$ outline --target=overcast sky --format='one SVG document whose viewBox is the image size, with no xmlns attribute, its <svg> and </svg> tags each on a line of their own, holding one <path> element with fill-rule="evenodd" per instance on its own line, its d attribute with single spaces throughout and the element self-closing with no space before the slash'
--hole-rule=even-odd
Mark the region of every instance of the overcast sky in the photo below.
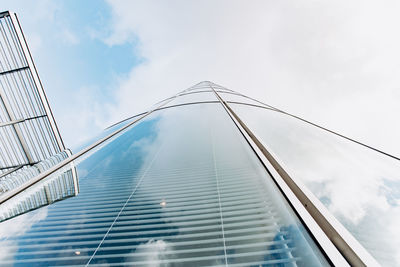
<svg viewBox="0 0 400 267">
<path fill-rule="evenodd" d="M 1 3 L 2 9 L 17 12 L 62 135 L 67 146 L 71 148 L 116 121 L 145 110 L 156 102 L 203 80 L 209 80 L 295 114 L 400 157 L 400 127 L 399 123 L 400 105 L 400 5 L 398 1 L 171 1 L 26 1 L 6 0 Z"/>
</svg>

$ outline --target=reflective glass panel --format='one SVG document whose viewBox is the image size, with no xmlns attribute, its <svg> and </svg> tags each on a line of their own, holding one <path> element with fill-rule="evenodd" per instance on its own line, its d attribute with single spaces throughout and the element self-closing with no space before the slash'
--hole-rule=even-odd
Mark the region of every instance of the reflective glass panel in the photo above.
<svg viewBox="0 0 400 267">
<path fill-rule="evenodd" d="M 73 148 L 73 152 L 76 153 L 86 148 L 95 142 L 105 137 L 121 128 L 135 120 L 140 116 L 144 114 L 140 114 L 124 120 L 118 123 L 112 125 L 93 137 L 92 137 Z"/>
<path fill-rule="evenodd" d="M 212 92 L 212 89 L 209 87 L 202 87 L 204 88 L 196 89 L 195 89 L 188 91 L 183 92 L 183 94 L 188 94 L 198 92 Z"/>
<path fill-rule="evenodd" d="M 192 93 L 179 96 L 167 104 L 166 106 L 177 105 L 181 104 L 198 102 L 213 101 L 218 101 L 218 100 L 215 95 L 214 92 L 202 92 L 200 93 Z"/>
<path fill-rule="evenodd" d="M 219 94 L 222 99 L 229 102 L 229 101 L 236 102 L 244 103 L 261 106 L 265 106 L 266 105 L 262 104 L 261 103 L 243 96 L 237 94 L 231 93 L 226 93 L 220 92 Z"/>
<path fill-rule="evenodd" d="M 155 112 L 108 143 L 75 163 L 79 182 L 79 195 L 0 223 L 0 265 L 29 266 L 41 265 L 160 266 L 204 266 L 221 265 L 244 266 L 316 266 L 327 265 L 326 260 L 255 155 L 221 105 L 217 103 L 176 107 Z"/>
<path fill-rule="evenodd" d="M 212 88 L 215 90 L 226 91 L 231 92 L 235 92 L 231 90 L 222 86 L 216 84 L 212 84 Z"/>
<path fill-rule="evenodd" d="M 225 89 L 221 89 L 215 88 L 213 89 L 217 92 L 230 93 L 234 93 L 231 91 L 229 91 Z"/>
<path fill-rule="evenodd" d="M 156 109 L 158 108 L 165 105 L 171 101 L 176 97 L 174 96 L 172 97 L 170 97 L 156 103 L 150 107 L 151 108 L 147 110 L 150 110 Z"/>
<path fill-rule="evenodd" d="M 185 90 L 185 92 L 189 92 L 197 90 L 207 90 L 211 89 L 210 86 L 213 83 L 211 83 L 207 81 L 202 81 L 204 82 L 201 82 L 192 87 L 189 87 L 191 88 Z"/>
<path fill-rule="evenodd" d="M 234 111 L 244 122 L 264 145 L 273 152 L 284 165 L 290 175 L 307 186 L 323 204 L 383 266 L 400 266 L 400 162 L 384 155 L 281 113 L 265 109 L 233 104 L 229 104 Z"/>
</svg>

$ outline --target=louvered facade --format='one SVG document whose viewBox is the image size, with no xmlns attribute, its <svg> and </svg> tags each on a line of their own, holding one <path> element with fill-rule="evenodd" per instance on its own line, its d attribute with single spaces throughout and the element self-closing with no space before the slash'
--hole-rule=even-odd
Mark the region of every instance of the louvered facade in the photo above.
<svg viewBox="0 0 400 267">
<path fill-rule="evenodd" d="M 15 13 L 6 11 L 7 12 L 0 12 L 0 138 L 0 178 L 1 178 L 19 169 L 31 166 L 56 154 L 66 149 L 65 148 L 35 66 L 23 33 L 17 17 Z"/>
</svg>

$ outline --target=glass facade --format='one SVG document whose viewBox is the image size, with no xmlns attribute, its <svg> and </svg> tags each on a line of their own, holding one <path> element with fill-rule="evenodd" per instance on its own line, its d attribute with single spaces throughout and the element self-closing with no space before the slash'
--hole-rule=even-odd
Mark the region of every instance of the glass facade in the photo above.
<svg viewBox="0 0 400 267">
<path fill-rule="evenodd" d="M 193 91 L 189 93 L 181 95 L 170 102 L 166 105 L 177 105 L 190 103 L 197 102 L 203 102 L 216 101 L 217 103 L 218 99 L 214 96 L 216 95 L 211 91 L 203 91 L 203 90 L 199 92 Z"/>
<path fill-rule="evenodd" d="M 255 101 L 251 99 L 240 95 L 235 93 L 219 92 L 219 94 L 224 101 L 235 103 L 236 102 L 247 104 L 261 106 L 259 105 L 264 106 L 259 102 Z"/>
<path fill-rule="evenodd" d="M 136 122 L 141 116 L 134 117 L 113 126 L 100 136 L 106 141 L 82 154 L 74 160 L 8 201 L 26 196 L 58 181 L 73 169 L 80 188 L 51 204 L 0 223 L 0 266 L 52 266 L 56 265 L 137 266 L 331 266 L 335 260 L 317 235 L 308 219 L 275 178 L 275 173 L 268 169 L 246 137 L 216 96 L 215 91 L 223 98 L 230 90 L 204 81 L 165 102 L 155 110 Z M 397 240 L 390 241 L 387 235 L 396 236 L 397 232 L 387 228 L 367 236 L 371 229 L 367 222 L 384 227 L 391 216 L 371 206 L 365 206 L 365 196 L 358 200 L 347 195 L 356 192 L 357 183 L 361 191 L 380 184 L 379 194 L 392 206 L 383 206 L 388 211 L 397 212 L 398 194 L 389 188 L 399 179 L 395 175 L 398 162 L 383 163 L 354 165 L 356 161 L 365 161 L 371 153 L 359 148 L 359 154 L 350 156 L 354 144 L 338 145 L 347 142 L 317 129 L 303 130 L 309 126 L 277 111 L 251 106 L 248 99 L 234 94 L 234 101 L 244 104 L 228 103 L 255 134 L 285 165 L 293 176 L 305 185 L 380 263 L 395 263 Z M 392 258 L 383 256 L 383 246 L 389 249 Z M 332 156 L 334 152 L 344 158 L 344 163 Z M 110 132 L 123 130 L 112 137 L 106 137 Z M 346 214 L 354 214 L 352 220 L 346 218 Z M 367 181 L 359 182 L 356 177 L 361 177 Z M 377 175 L 369 174 L 374 167 Z M 358 228 L 350 223 L 360 223 Z M 354 173 L 361 168 L 364 172 Z"/>
<path fill-rule="evenodd" d="M 2 223 L 1 229 L 6 229 L 11 225 L 19 225 L 14 231 L 2 231 L 0 245 L 3 251 L 1 262 L 7 265 L 82 265 L 86 264 L 107 265 L 180 265 L 184 266 L 231 265 L 290 265 L 313 266 L 328 265 L 327 261 L 260 162 L 219 103 L 203 103 L 176 107 L 157 111 L 127 130 L 82 160 L 76 162 L 80 193 L 76 196 Z M 188 101 L 200 101 L 199 94 L 185 95 Z M 208 94 L 204 99 L 208 100 L 214 95 Z"/>
<path fill-rule="evenodd" d="M 348 231 L 359 241 L 378 262 L 384 266 L 400 266 L 400 232 L 398 227 L 400 223 L 400 162 L 397 160 L 345 139 L 282 113 L 276 112 L 266 109 L 237 104 L 230 104 L 232 108 L 260 140 L 267 147 L 283 162 L 287 171 L 307 187 Z"/>
</svg>

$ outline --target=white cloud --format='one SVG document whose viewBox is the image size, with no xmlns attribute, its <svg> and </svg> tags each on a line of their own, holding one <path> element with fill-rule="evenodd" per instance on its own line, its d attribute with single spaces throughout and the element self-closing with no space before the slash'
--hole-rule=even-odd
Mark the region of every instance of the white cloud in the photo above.
<svg viewBox="0 0 400 267">
<path fill-rule="evenodd" d="M 101 92 L 100 88 L 87 86 L 79 88 L 76 93 L 69 96 L 69 101 L 73 104 L 64 112 L 56 115 L 57 121 L 63 122 L 63 129 L 68 130 L 67 136 L 69 141 L 68 144 L 72 144 L 72 150 L 78 144 L 80 144 L 92 137 L 94 132 L 96 133 L 98 130 L 104 128 L 107 124 L 106 119 L 108 116 L 107 114 L 108 104 L 99 99 Z M 61 132 L 62 136 L 65 132 Z"/>
<path fill-rule="evenodd" d="M 166 241 L 162 240 L 157 240 L 151 239 L 145 243 L 140 244 L 136 249 L 134 253 L 127 257 L 127 262 L 131 261 L 146 262 L 148 267 L 165 266 L 165 265 L 162 261 L 165 257 L 165 253 L 171 254 L 172 249 Z"/>
<path fill-rule="evenodd" d="M 171 1 L 167 2 L 151 1 L 141 2 L 109 1 L 113 14 L 113 33 L 104 40 L 109 45 L 120 44 L 137 38 L 139 42 L 139 54 L 146 59 L 145 63 L 132 70 L 128 78 L 120 83 L 120 89 L 116 92 L 118 105 L 110 111 L 115 115 L 113 119 L 125 117 L 145 109 L 162 97 L 167 97 L 202 80 L 210 80 L 300 115 L 393 153 L 400 154 L 400 126 L 394 123 L 400 111 L 399 101 L 400 73 L 400 37 L 396 33 L 400 20 L 398 16 L 399 6 L 397 2 L 357 2 L 337 1 L 333 2 L 261 1 Z"/>
<path fill-rule="evenodd" d="M 9 240 L 9 238 L 23 235 L 25 233 L 31 229 L 33 225 L 47 217 L 48 207 L 44 207 L 36 211 L 24 214 L 12 219 L 5 221 L 1 223 L 0 234 L 0 249 L 3 253 L 0 253 L 0 259 L 2 262 L 3 266 L 12 266 L 12 260 L 15 254 L 18 250 L 18 244 L 17 240 Z M 9 262 L 7 264 L 3 262 L 6 258 Z"/>
<path fill-rule="evenodd" d="M 56 14 L 60 8 L 60 4 L 50 0 L 28 1 L 2 0 L 2 12 L 7 10 L 16 13 L 19 20 L 26 36 L 30 50 L 34 56 L 38 53 L 43 42 L 41 39 L 45 37 L 39 33 L 41 29 L 38 26 L 41 22 L 46 21 L 48 25 L 54 23 Z"/>
</svg>

